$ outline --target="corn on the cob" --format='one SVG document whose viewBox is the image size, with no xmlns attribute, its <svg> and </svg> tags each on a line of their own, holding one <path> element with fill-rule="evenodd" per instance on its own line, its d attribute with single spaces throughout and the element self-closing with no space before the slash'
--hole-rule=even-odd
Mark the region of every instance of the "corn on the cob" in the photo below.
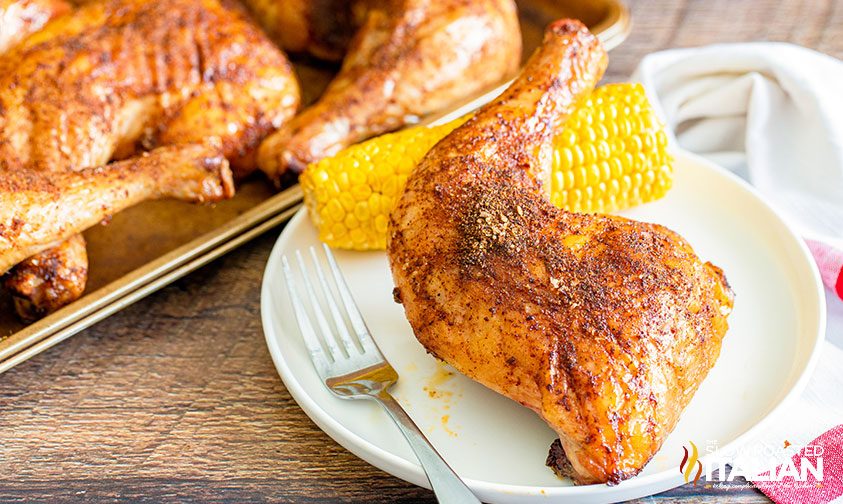
<svg viewBox="0 0 843 504">
<path fill-rule="evenodd" d="M 555 206 L 574 212 L 609 212 L 627 208 L 663 197 L 672 184 L 672 164 L 666 148 L 667 139 L 663 126 L 647 100 L 643 87 L 639 84 L 609 84 L 596 89 L 566 122 L 562 131 L 556 136 L 550 189 L 551 201 Z"/>
<path fill-rule="evenodd" d="M 333 247 L 358 250 L 376 250 L 385 249 L 388 218 L 406 184 L 407 177 L 428 151 L 441 139 L 465 121 L 464 117 L 436 127 L 418 126 L 388 134 L 348 147 L 336 155 L 311 164 L 302 173 L 299 180 L 310 217 L 318 229 L 321 240 Z"/>
<path fill-rule="evenodd" d="M 550 191 L 551 202 L 558 207 L 577 212 L 609 212 L 661 198 L 672 185 L 671 160 L 666 150 L 667 140 L 663 127 L 647 101 L 643 88 L 638 84 L 609 84 L 596 89 L 568 120 L 555 139 Z M 312 164 L 302 174 L 300 181 L 311 218 L 318 229 L 321 240 L 333 247 L 360 250 L 385 249 L 388 217 L 412 170 L 432 146 L 467 119 L 463 118 L 437 127 L 416 127 L 383 136 L 349 147 L 335 156 Z"/>
</svg>

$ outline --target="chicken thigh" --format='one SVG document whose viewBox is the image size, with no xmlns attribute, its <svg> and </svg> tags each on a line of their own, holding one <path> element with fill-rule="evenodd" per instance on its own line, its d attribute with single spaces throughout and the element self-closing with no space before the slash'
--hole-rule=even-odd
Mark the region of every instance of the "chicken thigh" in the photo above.
<svg viewBox="0 0 843 504">
<path fill-rule="evenodd" d="M 537 412 L 560 437 L 549 463 L 579 483 L 617 483 L 638 474 L 660 447 L 718 357 L 734 297 L 720 269 L 700 260 L 684 238 L 664 227 L 613 216 L 573 214 L 554 207 L 546 197 L 552 138 L 578 101 L 587 96 L 604 71 L 607 57 L 598 40 L 578 21 L 562 20 L 550 25 L 544 42 L 513 85 L 433 148 L 410 177 L 391 219 L 388 252 L 395 285 L 395 299 L 402 303 L 417 338 L 428 351 L 475 380 Z"/>
<path fill-rule="evenodd" d="M 471 2 L 460 0 L 334 0 L 314 2 L 271 0 L 245 0 L 269 29 L 276 32 L 287 48 L 329 57 L 339 55 L 348 46 L 341 70 L 320 99 L 267 139 L 259 149 L 259 167 L 276 181 L 301 172 L 308 163 L 335 153 L 346 146 L 417 120 L 419 116 L 435 111 L 498 83 L 515 72 L 520 64 L 521 40 L 516 10 L 512 0 L 478 0 Z"/>
</svg>

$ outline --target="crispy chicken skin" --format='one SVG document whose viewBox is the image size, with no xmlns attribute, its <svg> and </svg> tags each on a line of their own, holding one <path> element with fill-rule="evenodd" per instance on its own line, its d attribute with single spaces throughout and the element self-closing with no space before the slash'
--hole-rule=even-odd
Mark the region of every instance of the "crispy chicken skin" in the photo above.
<svg viewBox="0 0 843 504">
<path fill-rule="evenodd" d="M 215 0 L 174 0 L 166 2 L 148 2 L 141 0 L 105 0 L 84 5 L 69 16 L 62 16 L 0 58 L 0 169 L 32 169 L 46 171 L 76 170 L 104 164 L 112 158 L 128 157 L 142 147 L 148 149 L 163 145 L 195 142 L 213 136 L 221 138 L 224 153 L 240 175 L 254 168 L 254 151 L 263 136 L 281 125 L 294 114 L 299 100 L 298 86 L 287 58 L 239 12 L 225 7 Z"/>
<path fill-rule="evenodd" d="M 0 0 L 0 54 L 4 53 L 27 36 L 39 30 L 50 20 L 59 15 L 69 12 L 71 8 L 69 4 L 61 0 Z"/>
<path fill-rule="evenodd" d="M 68 15 L 57 18 L 0 57 L 0 174 L 25 172 L 60 173 L 96 167 L 158 146 L 197 142 L 209 137 L 220 139 L 222 151 L 238 175 L 244 175 L 255 168 L 255 151 L 263 137 L 292 117 L 299 103 L 298 85 L 286 58 L 238 7 L 230 8 L 215 0 L 175 0 L 157 3 L 140 0 L 104 0 L 86 3 Z M 39 312 L 48 312 L 68 302 L 73 296 L 51 297 L 50 293 L 83 291 L 85 274 L 61 275 L 66 271 L 82 272 L 85 261 L 77 240 L 75 246 L 33 257 L 9 273 L 8 287 L 37 285 L 44 292 L 15 292 L 20 299 L 29 296 Z M 34 271 L 43 276 L 40 282 L 29 281 Z M 28 214 L 28 207 L 15 208 L 16 214 Z M 54 271 L 46 271 L 44 264 L 56 265 Z M 59 284 L 78 283 L 73 289 Z M 62 265 L 62 259 L 75 266 Z"/>
<path fill-rule="evenodd" d="M 305 25 L 316 19 L 333 19 L 337 16 L 354 26 L 356 19 L 362 19 L 359 29 L 351 41 L 340 71 L 319 100 L 267 139 L 260 147 L 258 158 L 260 168 L 276 181 L 301 172 L 308 163 L 333 154 L 351 144 L 404 125 L 420 116 L 442 108 L 499 82 L 518 69 L 521 47 L 517 14 L 512 0 L 398 0 L 345 2 L 334 0 L 309 3 L 308 15 L 299 17 Z M 297 3 L 246 0 L 249 4 L 276 5 L 277 20 L 264 15 L 270 24 L 283 22 Z M 314 33 L 312 28 L 298 33 Z"/>
<path fill-rule="evenodd" d="M 549 26 L 543 46 L 533 55 L 519 79 L 501 96 L 435 146 L 409 178 L 407 188 L 391 218 L 388 250 L 396 294 L 419 341 L 427 350 L 475 380 L 537 412 L 560 437 L 567 461 L 576 483 L 617 483 L 637 474 L 660 447 L 717 358 L 734 298 L 720 269 L 700 260 L 685 239 L 664 227 L 611 216 L 574 214 L 553 207 L 544 194 L 551 161 L 551 137 L 578 101 L 589 93 L 605 69 L 606 55 L 598 40 L 578 21 L 562 20 Z"/>
</svg>

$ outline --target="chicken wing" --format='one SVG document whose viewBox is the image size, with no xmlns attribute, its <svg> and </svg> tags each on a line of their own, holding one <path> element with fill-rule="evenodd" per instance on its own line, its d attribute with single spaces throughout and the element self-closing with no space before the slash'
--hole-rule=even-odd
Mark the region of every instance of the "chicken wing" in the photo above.
<svg viewBox="0 0 843 504">
<path fill-rule="evenodd" d="M 564 456 L 557 449 L 551 460 L 559 469 L 567 465 L 576 483 L 617 483 L 637 474 L 656 453 L 717 358 L 734 297 L 720 269 L 702 262 L 683 238 L 664 227 L 612 216 L 574 214 L 555 208 L 545 195 L 551 158 L 551 137 L 578 101 L 589 93 L 602 74 L 607 58 L 598 40 L 578 21 L 562 20 L 549 26 L 543 45 L 531 58 L 520 78 L 502 95 L 434 147 L 411 176 L 390 222 L 389 258 L 399 300 L 419 341 L 432 353 L 470 377 L 536 411 L 558 434 Z"/>
<path fill-rule="evenodd" d="M 41 29 L 50 19 L 70 11 L 71 5 L 61 0 L 0 0 L 0 55 L 6 52 L 27 36 Z"/>
<path fill-rule="evenodd" d="M 298 86 L 287 59 L 239 9 L 230 9 L 216 0 L 175 0 L 167 2 L 148 2 L 141 0 L 103 0 L 82 5 L 70 15 L 57 18 L 0 57 L 0 172 L 13 173 L 27 171 L 59 173 L 99 166 L 158 146 L 196 142 L 209 137 L 217 138 L 237 175 L 243 176 L 255 167 L 255 150 L 263 137 L 292 117 L 299 103 Z M 31 285 L 27 278 L 32 271 L 43 271 L 43 264 L 56 264 L 56 271 L 64 270 L 55 258 L 71 259 L 71 251 L 81 249 L 77 245 L 58 254 L 48 251 L 11 271 L 10 286 Z M 61 292 L 56 274 L 38 283 L 46 292 L 32 294 L 33 299 L 50 300 L 49 292 Z M 82 283 L 86 276 L 77 274 L 71 280 Z M 81 256 L 71 262 L 83 264 Z M 49 307 L 62 304 L 56 299 Z"/>
<path fill-rule="evenodd" d="M 481 0 L 470 2 L 459 0 L 401 0 L 344 2 L 338 1 L 308 3 L 306 15 L 297 16 L 294 11 L 297 4 L 263 0 L 246 0 L 255 8 L 276 4 L 278 9 L 266 11 L 262 16 L 272 25 L 285 22 L 315 23 L 317 18 L 330 25 L 356 26 L 355 20 L 362 17 L 362 24 L 351 42 L 339 73 L 319 100 L 267 139 L 259 149 L 259 166 L 272 178 L 279 180 L 290 170 L 297 175 L 308 163 L 334 153 L 348 145 L 414 121 L 420 116 L 442 108 L 501 81 L 518 69 L 521 47 L 517 14 L 512 0 Z M 322 28 L 297 31 L 309 40 Z"/>
</svg>

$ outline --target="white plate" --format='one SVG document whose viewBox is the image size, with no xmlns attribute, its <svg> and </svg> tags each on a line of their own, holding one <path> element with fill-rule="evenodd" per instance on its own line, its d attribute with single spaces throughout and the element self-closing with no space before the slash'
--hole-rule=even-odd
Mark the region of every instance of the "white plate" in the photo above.
<svg viewBox="0 0 843 504">
<path fill-rule="evenodd" d="M 631 218 L 663 224 L 682 234 L 694 247 L 699 256 L 722 267 L 737 296 L 720 357 L 664 445 L 639 476 L 615 486 L 597 485 L 576 487 L 558 478 L 543 464 L 554 433 L 532 412 L 459 374 L 451 375 L 416 341 L 401 307 L 392 301 L 392 281 L 385 253 L 336 252 L 337 259 L 378 344 L 401 377 L 393 393 L 446 459 L 483 501 L 504 503 L 547 502 L 607 503 L 639 497 L 678 486 L 684 482 L 677 466 L 689 439 L 699 446 L 715 439 L 723 449 L 749 436 L 803 389 L 815 362 L 824 331 L 824 295 L 817 270 L 804 244 L 750 187 L 735 176 L 692 155 L 680 154 L 675 164 L 675 185 L 664 199 L 623 213 Z M 292 313 L 280 271 L 280 256 L 318 243 L 316 231 L 302 211 L 285 228 L 269 258 L 262 287 L 262 318 L 268 347 L 280 375 L 293 397 L 313 421 L 341 445 L 380 469 L 417 485 L 428 486 L 425 476 L 401 434 L 376 404 L 364 401 L 344 401 L 331 396 L 313 370 Z"/>
</svg>

